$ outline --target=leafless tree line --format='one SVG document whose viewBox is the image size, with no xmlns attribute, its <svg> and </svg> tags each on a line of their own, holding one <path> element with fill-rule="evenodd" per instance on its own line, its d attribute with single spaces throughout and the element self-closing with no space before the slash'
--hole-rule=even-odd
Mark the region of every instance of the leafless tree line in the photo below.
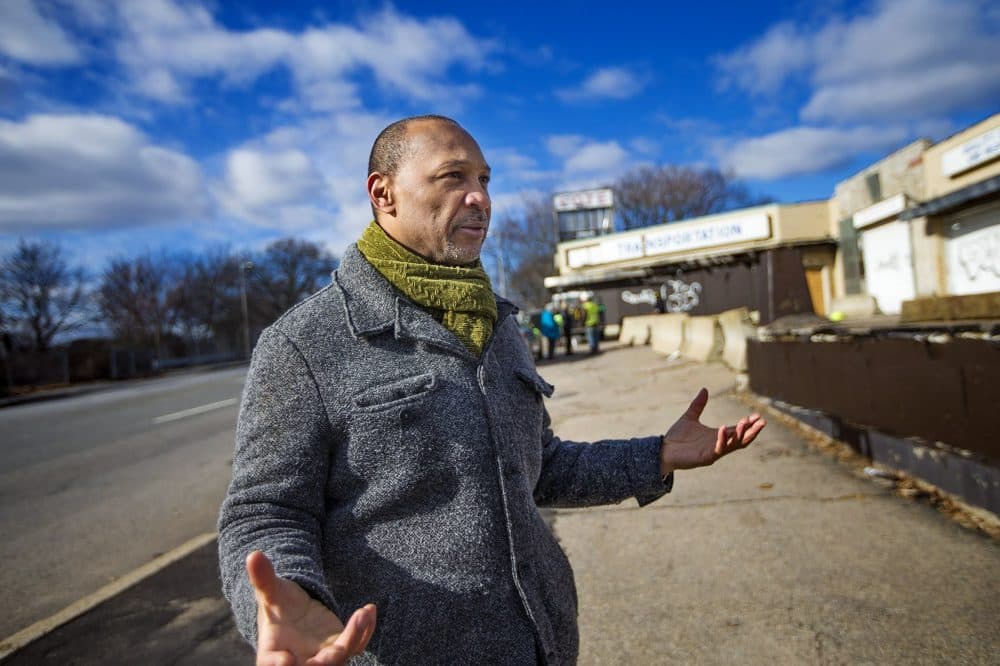
<svg viewBox="0 0 1000 666">
<path fill-rule="evenodd" d="M 110 259 L 101 272 L 93 276 L 70 264 L 65 250 L 54 242 L 21 240 L 6 256 L 0 257 L 0 330 L 6 351 L 43 352 L 71 334 L 106 337 L 119 346 L 152 352 L 157 359 L 241 352 L 243 331 L 249 329 L 253 337 L 290 307 L 327 283 L 338 259 L 315 243 L 288 237 L 271 243 L 263 251 L 249 254 L 218 246 L 200 253 L 147 252 L 138 256 L 121 256 Z M 243 284 L 246 290 L 247 316 L 243 314 Z"/>
</svg>

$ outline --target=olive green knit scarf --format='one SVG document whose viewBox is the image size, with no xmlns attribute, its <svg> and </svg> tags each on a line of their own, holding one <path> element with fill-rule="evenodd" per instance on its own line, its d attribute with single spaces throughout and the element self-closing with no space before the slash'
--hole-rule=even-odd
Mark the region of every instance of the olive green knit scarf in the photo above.
<svg viewBox="0 0 1000 666">
<path fill-rule="evenodd" d="M 428 310 L 443 326 L 454 334 L 474 356 L 480 356 L 484 346 L 492 334 L 498 316 L 496 303 L 489 278 L 479 261 L 468 267 L 434 264 L 407 249 L 386 234 L 376 222 L 372 221 L 357 242 L 358 248 L 368 261 L 392 284 L 411 300 Z"/>
</svg>

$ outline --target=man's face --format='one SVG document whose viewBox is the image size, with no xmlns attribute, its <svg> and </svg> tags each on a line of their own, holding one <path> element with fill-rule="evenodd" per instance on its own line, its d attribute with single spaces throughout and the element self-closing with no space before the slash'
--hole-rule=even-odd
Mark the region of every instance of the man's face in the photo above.
<svg viewBox="0 0 1000 666">
<path fill-rule="evenodd" d="M 478 258 L 489 227 L 491 204 L 487 189 L 491 171 L 476 142 L 467 132 L 449 123 L 428 120 L 412 122 L 408 129 L 410 150 L 400 165 L 398 173 L 388 179 L 394 202 L 394 214 L 384 216 L 381 222 L 388 233 L 396 240 L 434 263 L 453 265 L 469 264 Z"/>
</svg>

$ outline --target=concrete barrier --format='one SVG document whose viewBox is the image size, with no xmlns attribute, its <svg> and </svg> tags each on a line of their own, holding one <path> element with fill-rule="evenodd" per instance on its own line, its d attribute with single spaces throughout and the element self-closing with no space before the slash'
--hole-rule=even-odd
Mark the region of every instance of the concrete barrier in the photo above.
<svg viewBox="0 0 1000 666">
<path fill-rule="evenodd" d="M 723 345 L 721 330 L 718 325 L 718 316 L 700 316 L 696 317 L 689 317 L 686 323 L 683 341 L 680 351 L 683 356 L 689 359 L 701 362 L 707 362 L 721 358 Z"/>
<path fill-rule="evenodd" d="M 650 343 L 651 330 L 650 332 L 651 318 L 658 315 L 637 315 L 623 318 L 620 332 L 618 338 L 620 342 L 629 345 L 646 345 Z"/>
<path fill-rule="evenodd" d="M 690 317 L 684 313 L 669 313 L 650 316 L 650 343 L 654 351 L 661 354 L 669 355 L 680 351 L 685 339 L 685 326 Z"/>
<path fill-rule="evenodd" d="M 738 372 L 745 372 L 747 368 L 747 339 L 756 337 L 756 328 L 752 322 L 748 308 L 742 307 L 720 313 L 718 318 L 723 337 L 722 359 L 729 367 Z"/>
</svg>

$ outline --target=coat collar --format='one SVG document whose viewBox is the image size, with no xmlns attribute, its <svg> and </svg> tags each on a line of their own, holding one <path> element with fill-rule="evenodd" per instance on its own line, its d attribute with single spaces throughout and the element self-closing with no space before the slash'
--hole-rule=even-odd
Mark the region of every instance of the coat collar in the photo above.
<svg viewBox="0 0 1000 666">
<path fill-rule="evenodd" d="M 455 336 L 436 321 L 425 310 L 408 299 L 392 286 L 362 255 L 355 244 L 351 244 L 346 250 L 334 275 L 334 283 L 342 294 L 349 328 L 356 338 L 371 337 L 391 331 L 397 339 L 411 339 L 420 340 L 468 355 L 468 351 Z M 509 316 L 519 311 L 510 301 L 494 294 L 497 303 L 498 317 L 496 328 Z"/>
</svg>

